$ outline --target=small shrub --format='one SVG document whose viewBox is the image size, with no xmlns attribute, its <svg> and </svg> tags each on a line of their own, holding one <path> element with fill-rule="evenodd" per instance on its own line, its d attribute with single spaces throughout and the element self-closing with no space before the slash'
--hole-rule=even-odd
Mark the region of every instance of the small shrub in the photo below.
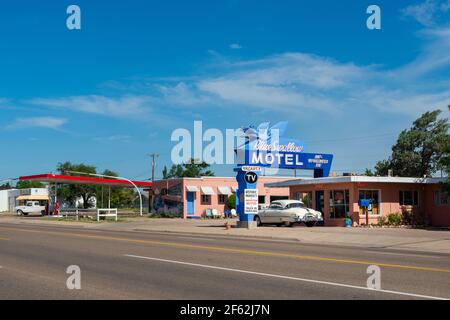
<svg viewBox="0 0 450 320">
<path fill-rule="evenodd" d="M 405 208 L 403 208 L 402 211 L 402 224 L 408 225 L 412 225 L 413 224 L 414 216 L 410 211 Z"/>
<path fill-rule="evenodd" d="M 234 193 L 232 193 L 228 198 L 226 202 L 227 206 L 227 208 L 231 210 L 232 209 L 236 209 L 236 194 Z"/>
<path fill-rule="evenodd" d="M 183 215 L 179 213 L 167 212 L 161 212 L 159 213 L 155 213 L 148 216 L 151 218 L 181 218 L 182 216 Z"/>
<path fill-rule="evenodd" d="M 384 216 L 380 216 L 378 219 L 378 226 L 383 226 L 387 224 L 387 218 Z"/>
<path fill-rule="evenodd" d="M 389 225 L 397 226 L 400 225 L 402 221 L 402 217 L 400 213 L 392 213 L 387 216 L 387 220 Z"/>
</svg>

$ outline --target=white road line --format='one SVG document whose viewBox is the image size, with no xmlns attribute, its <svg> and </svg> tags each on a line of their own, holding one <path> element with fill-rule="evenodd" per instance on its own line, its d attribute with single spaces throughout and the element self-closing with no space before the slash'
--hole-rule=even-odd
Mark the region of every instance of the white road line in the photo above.
<svg viewBox="0 0 450 320">
<path fill-rule="evenodd" d="M 395 291 L 379 289 L 379 290 L 372 289 L 365 287 L 325 281 L 315 280 L 281 275 L 266 273 L 245 270 L 230 268 L 208 265 L 172 260 L 163 259 L 151 257 L 142 256 L 126 254 L 124 255 L 127 257 L 157 261 L 162 262 L 185 265 L 212 269 L 225 271 L 242 273 L 255 275 L 276 278 L 292 280 L 320 284 L 342 287 L 356 289 L 379 292 L 413 297 L 428 299 L 439 300 L 450 300 L 447 298 L 430 296 L 411 293 Z"/>
<path fill-rule="evenodd" d="M 416 257 L 427 258 L 440 259 L 443 257 L 428 255 L 413 254 L 403 253 L 386 252 L 374 251 L 363 251 L 366 253 L 386 255 L 390 255 L 405 256 Z"/>
</svg>

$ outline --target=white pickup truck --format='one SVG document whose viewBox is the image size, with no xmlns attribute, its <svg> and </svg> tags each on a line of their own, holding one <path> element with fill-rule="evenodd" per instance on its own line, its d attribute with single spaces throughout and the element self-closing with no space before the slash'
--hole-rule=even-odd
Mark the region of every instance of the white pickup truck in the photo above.
<svg viewBox="0 0 450 320">
<path fill-rule="evenodd" d="M 45 206 L 41 206 L 39 202 L 40 201 L 27 201 L 25 205 L 21 206 L 17 206 L 16 205 L 15 210 L 18 216 L 22 215 L 26 216 L 29 214 L 37 214 L 44 215 L 45 213 Z"/>
</svg>

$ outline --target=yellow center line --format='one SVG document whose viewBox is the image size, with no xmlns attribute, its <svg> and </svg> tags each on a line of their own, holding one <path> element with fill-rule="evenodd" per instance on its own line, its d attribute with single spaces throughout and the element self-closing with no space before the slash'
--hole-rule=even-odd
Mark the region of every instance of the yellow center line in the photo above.
<svg viewBox="0 0 450 320">
<path fill-rule="evenodd" d="M 1 240 L 5 241 L 9 241 L 11 239 L 0 237 L 0 241 L 3 241 Z"/>
<path fill-rule="evenodd" d="M 429 267 L 404 265 L 396 264 L 382 263 L 370 261 L 332 258 L 316 256 L 301 255 L 268 251 L 264 251 L 245 249 L 232 248 L 213 246 L 188 244 L 149 240 L 143 240 L 119 237 L 83 234 L 79 233 L 65 232 L 47 231 L 13 228 L 9 228 L 0 226 L 1 229 L 5 229 L 32 233 L 56 235 L 68 237 L 73 237 L 91 239 L 121 241 L 123 242 L 171 247 L 197 249 L 215 251 L 234 253 L 247 254 L 266 256 L 292 258 L 302 260 L 321 261 L 341 263 L 365 265 L 376 265 L 381 267 L 407 269 L 414 270 L 450 273 L 450 269 L 445 269 Z"/>
</svg>

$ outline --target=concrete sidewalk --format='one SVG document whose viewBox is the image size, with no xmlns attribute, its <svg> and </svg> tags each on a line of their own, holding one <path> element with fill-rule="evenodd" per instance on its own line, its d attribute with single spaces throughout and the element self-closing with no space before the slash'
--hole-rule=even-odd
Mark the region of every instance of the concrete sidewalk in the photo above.
<svg viewBox="0 0 450 320">
<path fill-rule="evenodd" d="M 372 248 L 384 248 L 389 249 L 441 253 L 450 254 L 450 230 L 431 230 L 396 228 L 358 228 L 320 227 L 308 228 L 301 226 L 292 228 L 267 226 L 251 230 L 234 228 L 226 230 L 224 226 L 225 220 L 193 220 L 171 219 L 151 219 L 146 217 L 126 218 L 121 222 L 91 222 L 57 221 L 53 218 L 43 217 L 27 217 L 5 216 L 0 215 L 0 223 L 27 224 L 71 226 L 99 230 L 127 231 L 169 232 L 176 233 L 257 238 L 298 241 L 304 243 Z M 236 220 L 227 220 L 234 224 Z"/>
</svg>

